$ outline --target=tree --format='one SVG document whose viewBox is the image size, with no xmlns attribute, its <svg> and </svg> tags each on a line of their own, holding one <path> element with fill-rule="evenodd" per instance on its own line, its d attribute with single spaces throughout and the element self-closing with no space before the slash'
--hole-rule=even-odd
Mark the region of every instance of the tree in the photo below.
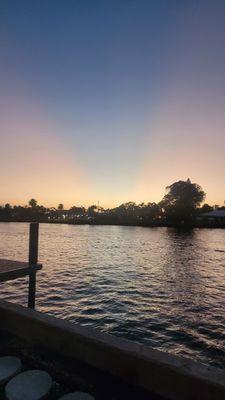
<svg viewBox="0 0 225 400">
<path fill-rule="evenodd" d="M 146 213 L 147 217 L 153 220 L 155 220 L 159 217 L 160 213 L 160 208 L 158 204 L 154 203 L 148 203 L 146 206 Z"/>
<path fill-rule="evenodd" d="M 64 208 L 64 206 L 61 202 L 58 206 L 58 210 L 62 211 Z"/>
<path fill-rule="evenodd" d="M 188 224 L 192 223 L 194 218 L 196 214 L 197 207 L 202 203 L 205 197 L 205 193 L 199 185 L 195 183 L 192 183 L 189 178 L 187 181 L 179 181 L 174 183 L 166 188 L 167 192 L 162 201 L 161 205 L 165 211 L 166 219 L 174 223 L 181 224 Z"/>
<path fill-rule="evenodd" d="M 13 211 L 12 206 L 8 203 L 6 203 L 5 206 L 6 207 L 2 209 L 3 213 L 2 212 L 3 217 L 4 218 L 2 219 L 7 221 L 11 219 Z"/>
<path fill-rule="evenodd" d="M 70 217 L 74 218 L 75 217 L 80 217 L 85 215 L 85 208 L 81 206 L 80 207 L 74 206 L 72 206 L 69 211 L 69 213 Z"/>
<path fill-rule="evenodd" d="M 207 204 L 203 204 L 203 206 L 202 206 L 200 211 L 202 212 L 200 213 L 207 213 L 213 211 L 213 207 Z"/>
<path fill-rule="evenodd" d="M 31 199 L 30 199 L 28 203 L 31 208 L 36 208 L 37 206 L 37 200 L 33 198 Z"/>
<path fill-rule="evenodd" d="M 87 211 L 88 217 L 94 217 L 98 211 L 98 207 L 95 205 L 91 205 L 93 206 L 88 207 Z"/>
</svg>

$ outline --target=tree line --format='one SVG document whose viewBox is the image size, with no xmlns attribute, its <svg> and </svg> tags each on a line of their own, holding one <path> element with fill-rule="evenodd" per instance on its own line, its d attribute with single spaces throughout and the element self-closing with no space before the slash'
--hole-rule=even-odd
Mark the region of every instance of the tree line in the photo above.
<svg viewBox="0 0 225 400">
<path fill-rule="evenodd" d="M 66 210 L 61 202 L 57 208 L 40 206 L 35 198 L 31 198 L 27 206 L 12 206 L 8 203 L 0 207 L 0 221 L 30 222 L 35 221 L 42 222 L 83 224 L 81 223 L 98 224 L 115 224 L 153 226 L 167 226 L 182 225 L 187 226 L 192 225 L 196 222 L 196 217 L 202 213 L 212 211 L 214 208 L 207 204 L 203 204 L 206 195 L 200 185 L 193 183 L 189 179 L 185 181 L 180 180 L 166 187 L 166 192 L 162 200 L 158 203 L 153 202 L 137 204 L 131 201 L 124 203 L 117 207 L 110 209 L 105 209 L 96 205 L 91 205 L 89 208 L 74 206 Z"/>
</svg>

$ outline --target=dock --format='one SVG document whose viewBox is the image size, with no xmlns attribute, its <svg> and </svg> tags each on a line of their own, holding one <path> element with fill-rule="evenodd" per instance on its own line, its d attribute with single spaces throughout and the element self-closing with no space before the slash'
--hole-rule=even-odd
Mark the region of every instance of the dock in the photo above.
<svg viewBox="0 0 225 400">
<path fill-rule="evenodd" d="M 36 272 L 42 269 L 42 264 L 38 264 L 38 245 L 39 223 L 30 223 L 29 244 L 29 258 L 27 262 L 5 259 L 0 259 L 0 283 L 5 282 L 27 276 L 29 277 L 28 307 L 31 308 L 35 308 L 36 283 Z"/>
<path fill-rule="evenodd" d="M 38 271 L 38 270 L 42 269 L 42 265 L 41 264 L 31 265 L 27 262 L 15 261 L 17 260 L 0 259 L 0 283 L 4 282 L 27 276 L 29 276 L 33 273 Z"/>
</svg>

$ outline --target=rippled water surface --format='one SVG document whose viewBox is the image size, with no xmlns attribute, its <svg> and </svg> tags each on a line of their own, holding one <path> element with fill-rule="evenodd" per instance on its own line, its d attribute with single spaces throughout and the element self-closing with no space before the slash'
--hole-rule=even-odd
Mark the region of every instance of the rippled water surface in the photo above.
<svg viewBox="0 0 225 400">
<path fill-rule="evenodd" d="M 102 331 L 127 338 L 159 349 L 221 367 L 225 367 L 225 230 L 195 230 L 187 232 L 179 232 L 174 229 L 109 226 L 77 226 L 41 224 L 40 229 L 39 259 L 45 267 L 38 273 L 37 286 L 37 309 L 72 321 L 91 326 Z M 28 224 L 10 223 L 0 223 L 0 257 L 26 260 L 28 252 Z M 0 289 L 0 297 L 26 305 L 27 293 L 26 279 L 21 279 L 17 281 L 1 284 Z"/>
</svg>

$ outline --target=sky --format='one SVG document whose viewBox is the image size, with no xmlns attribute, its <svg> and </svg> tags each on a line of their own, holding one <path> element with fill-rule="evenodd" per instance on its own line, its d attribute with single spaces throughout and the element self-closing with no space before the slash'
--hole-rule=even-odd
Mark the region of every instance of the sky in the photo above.
<svg viewBox="0 0 225 400">
<path fill-rule="evenodd" d="M 25 204 L 34 196 L 40 204 L 55 206 L 62 202 L 65 206 L 99 204 L 104 207 L 112 207 L 127 201 L 144 202 L 160 201 L 165 193 L 165 187 L 178 180 L 189 179 L 201 185 L 207 194 L 206 202 L 223 205 L 225 197 L 225 1 L 221 0 L 101 0 L 43 0 L 35 1 L 1 0 L 0 11 L 0 203 Z"/>
</svg>

